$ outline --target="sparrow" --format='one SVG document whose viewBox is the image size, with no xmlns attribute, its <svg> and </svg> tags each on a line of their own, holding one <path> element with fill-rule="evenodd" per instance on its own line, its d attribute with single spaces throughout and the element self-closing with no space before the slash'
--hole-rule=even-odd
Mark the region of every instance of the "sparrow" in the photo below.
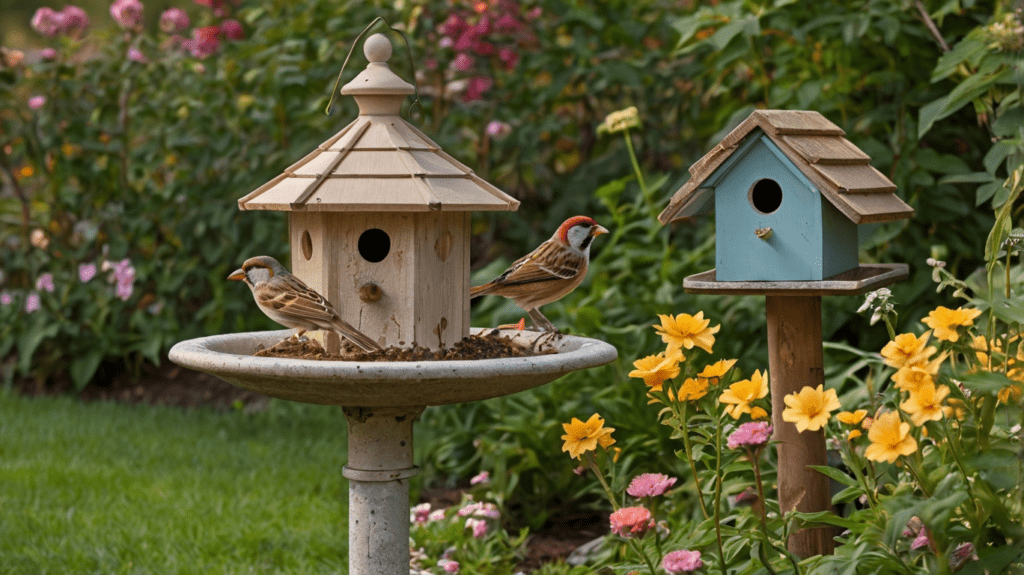
<svg viewBox="0 0 1024 575">
<path fill-rule="evenodd" d="M 329 330 L 347 338 L 359 347 L 368 352 L 383 350 L 380 345 L 342 319 L 336 310 L 326 299 L 284 268 L 276 259 L 268 256 L 258 256 L 246 260 L 241 268 L 231 273 L 226 279 L 242 281 L 250 288 L 257 304 L 263 313 L 276 322 L 287 327 L 301 329 L 295 334 L 296 338 L 309 330 Z"/>
<path fill-rule="evenodd" d="M 487 284 L 472 287 L 470 291 L 471 298 L 486 295 L 500 295 L 510 299 L 526 311 L 533 321 L 534 325 L 546 332 L 560 332 L 539 310 L 541 306 L 559 300 L 573 290 L 583 281 L 588 268 L 590 247 L 594 238 L 609 231 L 588 216 L 575 216 L 563 222 L 553 236 L 533 251 L 515 262 L 499 276 Z"/>
</svg>

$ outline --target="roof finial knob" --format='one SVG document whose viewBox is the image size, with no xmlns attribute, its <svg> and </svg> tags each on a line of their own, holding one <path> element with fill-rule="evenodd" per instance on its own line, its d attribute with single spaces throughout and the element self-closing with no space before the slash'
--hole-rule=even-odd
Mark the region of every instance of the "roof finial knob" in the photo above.
<svg viewBox="0 0 1024 575">
<path fill-rule="evenodd" d="M 369 37 L 364 44 L 364 54 L 370 63 L 386 63 L 392 55 L 392 45 L 389 39 L 383 33 L 378 33 Z"/>
</svg>

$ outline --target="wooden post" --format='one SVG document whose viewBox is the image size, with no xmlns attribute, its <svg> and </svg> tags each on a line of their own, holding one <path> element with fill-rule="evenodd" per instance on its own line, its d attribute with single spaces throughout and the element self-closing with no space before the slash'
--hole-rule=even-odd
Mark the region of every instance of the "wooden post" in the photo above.
<svg viewBox="0 0 1024 575">
<path fill-rule="evenodd" d="M 815 387 L 824 384 L 822 334 L 821 296 L 790 296 L 768 295 L 766 301 L 769 359 L 769 366 L 774 434 L 778 452 L 778 493 L 780 508 L 783 514 L 795 508 L 802 512 L 817 512 L 829 510 L 831 505 L 828 477 L 807 467 L 827 465 L 824 431 L 798 433 L 794 424 L 783 421 L 782 414 L 785 409 L 784 397 L 801 389 L 805 386 Z M 832 554 L 834 549 L 832 528 L 804 529 L 792 534 L 788 542 L 788 549 L 797 556 L 804 558 L 820 554 Z"/>
</svg>

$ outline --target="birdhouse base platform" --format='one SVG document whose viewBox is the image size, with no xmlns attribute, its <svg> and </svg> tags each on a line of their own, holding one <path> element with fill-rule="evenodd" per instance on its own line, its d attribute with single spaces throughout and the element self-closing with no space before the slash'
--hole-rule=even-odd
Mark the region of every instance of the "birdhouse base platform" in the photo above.
<svg viewBox="0 0 1024 575">
<path fill-rule="evenodd" d="M 861 264 L 858 268 L 818 281 L 717 281 L 715 269 L 686 277 L 683 283 L 684 290 L 688 293 L 730 295 L 820 296 L 829 295 L 860 295 L 895 283 L 909 277 L 909 265 L 902 263 L 894 264 Z"/>
</svg>

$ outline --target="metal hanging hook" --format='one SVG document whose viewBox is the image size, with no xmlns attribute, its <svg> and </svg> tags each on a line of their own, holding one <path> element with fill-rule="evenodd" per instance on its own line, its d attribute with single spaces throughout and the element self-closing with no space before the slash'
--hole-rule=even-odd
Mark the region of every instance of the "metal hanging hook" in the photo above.
<svg viewBox="0 0 1024 575">
<path fill-rule="evenodd" d="M 390 31 L 400 35 L 407 49 L 408 58 L 413 75 L 414 99 L 407 111 L 411 119 L 413 107 L 419 106 L 420 111 L 422 114 L 422 104 L 419 97 L 415 63 L 412 56 L 411 46 L 405 34 L 400 30 L 393 28 L 387 20 L 382 17 L 378 16 L 359 33 L 350 47 L 337 78 L 336 82 L 332 91 L 330 100 L 325 110 L 325 114 L 329 115 L 332 110 L 334 100 L 342 77 L 354 49 L 358 44 L 361 38 L 378 22 L 382 22 L 387 26 Z"/>
</svg>

